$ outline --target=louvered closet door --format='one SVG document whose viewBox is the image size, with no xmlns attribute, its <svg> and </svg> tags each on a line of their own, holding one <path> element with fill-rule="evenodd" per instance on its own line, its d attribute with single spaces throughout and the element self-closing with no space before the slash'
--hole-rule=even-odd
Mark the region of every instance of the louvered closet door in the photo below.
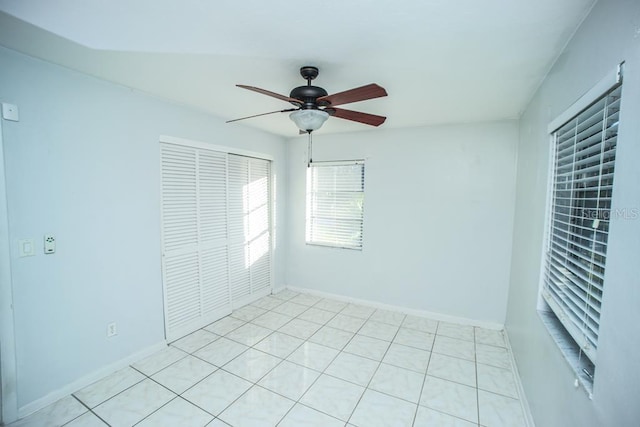
<svg viewBox="0 0 640 427">
<path fill-rule="evenodd" d="M 208 320 L 214 315 L 213 321 L 219 317 L 218 313 L 230 311 L 229 279 L 228 273 L 227 220 L 227 164 L 227 157 L 225 153 L 205 150 L 199 150 L 199 213 L 201 284 L 201 292 L 203 313 L 209 313 Z"/>
<path fill-rule="evenodd" d="M 269 293 L 271 285 L 270 192 L 270 161 L 229 154 L 229 252 L 230 272 L 232 307 L 237 308 Z"/>
<path fill-rule="evenodd" d="M 248 247 L 250 268 L 251 288 L 253 293 L 260 293 L 271 288 L 271 255 L 270 216 L 270 162 L 259 159 L 250 159 L 249 164 L 250 171 L 249 198 L 249 232 Z"/>
<path fill-rule="evenodd" d="M 161 144 L 162 178 L 161 200 L 162 218 L 162 260 L 165 308 L 165 327 L 167 340 L 171 341 L 195 330 L 229 313 L 230 305 L 228 272 L 226 154 L 212 151 L 171 144 Z"/>
<path fill-rule="evenodd" d="M 248 208 L 249 162 L 247 157 L 233 155 L 229 155 L 228 160 L 229 169 L 228 174 L 229 198 L 228 217 L 229 223 L 229 251 L 230 273 L 230 283 L 232 304 L 234 308 L 241 306 L 251 295 L 249 268 L 249 256 L 248 249 L 246 244 L 249 224 L 246 212 Z"/>
</svg>

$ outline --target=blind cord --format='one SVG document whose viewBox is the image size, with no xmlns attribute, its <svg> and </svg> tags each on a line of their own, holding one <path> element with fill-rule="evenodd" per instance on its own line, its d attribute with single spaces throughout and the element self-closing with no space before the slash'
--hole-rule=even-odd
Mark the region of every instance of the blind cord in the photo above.
<svg viewBox="0 0 640 427">
<path fill-rule="evenodd" d="M 309 168 L 312 162 L 312 133 L 311 131 L 307 131 L 308 135 L 308 162 L 307 167 Z"/>
</svg>

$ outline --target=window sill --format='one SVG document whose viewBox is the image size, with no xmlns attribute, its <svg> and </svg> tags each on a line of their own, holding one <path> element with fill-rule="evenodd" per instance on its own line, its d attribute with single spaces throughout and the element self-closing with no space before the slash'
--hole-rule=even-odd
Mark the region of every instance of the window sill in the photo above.
<svg viewBox="0 0 640 427">
<path fill-rule="evenodd" d="M 329 248 L 336 249 L 345 249 L 355 251 L 362 252 L 362 248 L 360 247 L 353 247 L 341 246 L 335 245 L 328 243 L 310 242 L 309 241 L 305 242 L 307 246 L 312 246 Z"/>
<path fill-rule="evenodd" d="M 594 373 L 594 367 L 587 357 L 580 354 L 580 349 L 578 345 L 567 332 L 554 313 L 551 311 L 538 310 L 538 314 L 544 325 L 566 360 L 576 376 L 576 380 L 575 387 L 581 387 L 588 395 L 589 399 L 592 399 L 593 387 L 593 378 L 585 373 L 584 368 Z"/>
</svg>

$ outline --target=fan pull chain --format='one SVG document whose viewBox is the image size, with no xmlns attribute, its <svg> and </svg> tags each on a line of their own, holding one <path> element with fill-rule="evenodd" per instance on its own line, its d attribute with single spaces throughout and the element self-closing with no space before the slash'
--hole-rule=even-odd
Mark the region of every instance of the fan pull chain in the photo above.
<svg viewBox="0 0 640 427">
<path fill-rule="evenodd" d="M 310 131 L 308 131 L 308 162 L 307 167 L 309 168 L 312 162 L 312 132 Z"/>
</svg>

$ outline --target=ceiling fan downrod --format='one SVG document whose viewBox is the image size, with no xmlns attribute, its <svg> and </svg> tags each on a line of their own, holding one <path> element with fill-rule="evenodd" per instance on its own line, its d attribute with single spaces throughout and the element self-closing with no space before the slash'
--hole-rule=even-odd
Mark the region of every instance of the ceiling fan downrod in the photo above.
<svg viewBox="0 0 640 427">
<path fill-rule="evenodd" d="M 300 68 L 300 75 L 307 81 L 307 85 L 294 88 L 290 93 L 289 97 L 299 100 L 300 108 L 303 109 L 318 109 L 319 105 L 323 105 L 317 102 L 317 99 L 328 95 L 327 91 L 323 88 L 312 85 L 311 83 L 318 75 L 319 71 L 317 67 L 311 66 L 304 66 Z"/>
</svg>

